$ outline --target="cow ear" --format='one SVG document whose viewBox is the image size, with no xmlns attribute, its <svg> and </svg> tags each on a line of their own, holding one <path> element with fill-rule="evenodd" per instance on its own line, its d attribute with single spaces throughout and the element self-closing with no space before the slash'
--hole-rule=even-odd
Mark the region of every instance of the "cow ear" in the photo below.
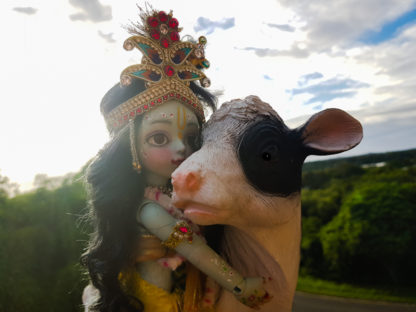
<svg viewBox="0 0 416 312">
<path fill-rule="evenodd" d="M 307 155 L 328 155 L 338 153 L 349 150 L 359 144 L 363 136 L 363 131 L 360 122 L 347 113 L 339 109 L 327 109 L 312 116 L 300 129 L 302 136 L 303 144 Z"/>
</svg>

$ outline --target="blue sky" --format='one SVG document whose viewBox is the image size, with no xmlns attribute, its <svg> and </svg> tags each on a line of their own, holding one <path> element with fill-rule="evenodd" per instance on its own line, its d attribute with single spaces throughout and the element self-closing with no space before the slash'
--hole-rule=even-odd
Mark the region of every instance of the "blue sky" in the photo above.
<svg viewBox="0 0 416 312">
<path fill-rule="evenodd" d="M 390 40 L 391 39 L 398 35 L 402 28 L 407 26 L 416 22 L 416 9 L 408 11 L 403 14 L 395 19 L 391 21 L 386 21 L 379 30 L 368 31 L 362 36 L 361 41 L 366 44 L 378 44 L 384 41 Z"/>
<path fill-rule="evenodd" d="M 182 35 L 206 36 L 208 40 L 206 55 L 212 66 L 205 72 L 212 81 L 211 90 L 219 96 L 219 103 L 253 94 L 272 105 L 290 127 L 297 127 L 318 111 L 331 107 L 344 109 L 362 122 L 364 129 L 364 139 L 358 147 L 341 156 L 415 148 L 416 121 L 416 0 L 327 1 L 323 0 L 264 0 L 256 4 L 234 0 L 193 1 L 179 0 L 174 1 L 161 0 L 152 2 L 155 8 L 167 11 L 171 9 L 183 28 Z M 79 170 L 109 139 L 99 108 L 101 97 L 119 78 L 120 72 L 129 65 L 140 63 L 141 53 L 123 50 L 122 45 L 128 35 L 122 26 L 138 19 L 137 1 L 85 0 L 20 0 L 0 2 L 0 18 L 8 26 L 2 34 L 3 47 L 0 62 L 3 103 L 0 107 L 0 114 L 3 118 L 0 124 L 0 142 L 5 149 L 0 153 L 0 173 L 21 184 L 23 189 L 29 188 L 34 177 L 39 173 L 56 176 Z"/>
</svg>

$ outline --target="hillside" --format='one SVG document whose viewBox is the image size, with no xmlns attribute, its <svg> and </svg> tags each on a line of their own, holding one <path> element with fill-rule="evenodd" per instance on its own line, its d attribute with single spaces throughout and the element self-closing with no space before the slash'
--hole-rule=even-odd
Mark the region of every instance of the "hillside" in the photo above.
<svg viewBox="0 0 416 312">
<path fill-rule="evenodd" d="M 344 158 L 340 158 L 318 161 L 308 162 L 304 164 L 303 169 L 304 172 L 326 169 L 334 168 L 341 163 L 347 163 L 360 166 L 380 163 L 384 162 L 389 163 L 398 167 L 407 166 L 416 164 L 416 149 L 411 149 L 409 150 L 392 152 L 380 153 L 372 153 L 364 155 Z"/>
</svg>

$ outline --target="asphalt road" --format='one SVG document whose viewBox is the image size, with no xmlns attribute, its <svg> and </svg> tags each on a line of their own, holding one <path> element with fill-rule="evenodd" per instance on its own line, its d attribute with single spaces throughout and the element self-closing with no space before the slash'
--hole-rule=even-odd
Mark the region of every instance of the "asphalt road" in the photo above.
<svg viewBox="0 0 416 312">
<path fill-rule="evenodd" d="M 397 304 L 350 299 L 346 299 L 335 297 L 321 296 L 298 292 L 296 292 L 293 310 L 295 312 L 405 312 L 416 311 L 416 305 L 401 304 Z"/>
</svg>

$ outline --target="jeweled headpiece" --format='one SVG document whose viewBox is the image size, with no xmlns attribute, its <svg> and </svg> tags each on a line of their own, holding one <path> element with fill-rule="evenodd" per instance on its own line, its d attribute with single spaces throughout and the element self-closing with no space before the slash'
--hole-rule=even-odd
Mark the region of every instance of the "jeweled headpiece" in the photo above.
<svg viewBox="0 0 416 312">
<path fill-rule="evenodd" d="M 116 107 L 104 116 L 108 128 L 114 132 L 136 117 L 169 100 L 174 99 L 184 103 L 190 107 L 203 122 L 204 120 L 204 113 L 202 105 L 199 100 L 189 87 L 191 81 L 199 80 L 202 87 L 209 87 L 210 81 L 201 70 L 209 67 L 209 62 L 205 58 L 204 48 L 207 41 L 205 37 L 199 37 L 199 42 L 181 41 L 179 33 L 181 29 L 177 19 L 173 17 L 172 10 L 168 15 L 163 11 L 153 11 L 149 12 L 142 12 L 140 16 L 143 23 L 134 25 L 128 30 L 132 33 L 136 34 L 125 41 L 123 46 L 127 50 L 139 49 L 143 54 L 142 63 L 130 66 L 123 70 L 120 77 L 121 86 L 131 85 L 132 79 L 141 79 L 146 81 L 146 90 L 129 99 Z"/>
</svg>

